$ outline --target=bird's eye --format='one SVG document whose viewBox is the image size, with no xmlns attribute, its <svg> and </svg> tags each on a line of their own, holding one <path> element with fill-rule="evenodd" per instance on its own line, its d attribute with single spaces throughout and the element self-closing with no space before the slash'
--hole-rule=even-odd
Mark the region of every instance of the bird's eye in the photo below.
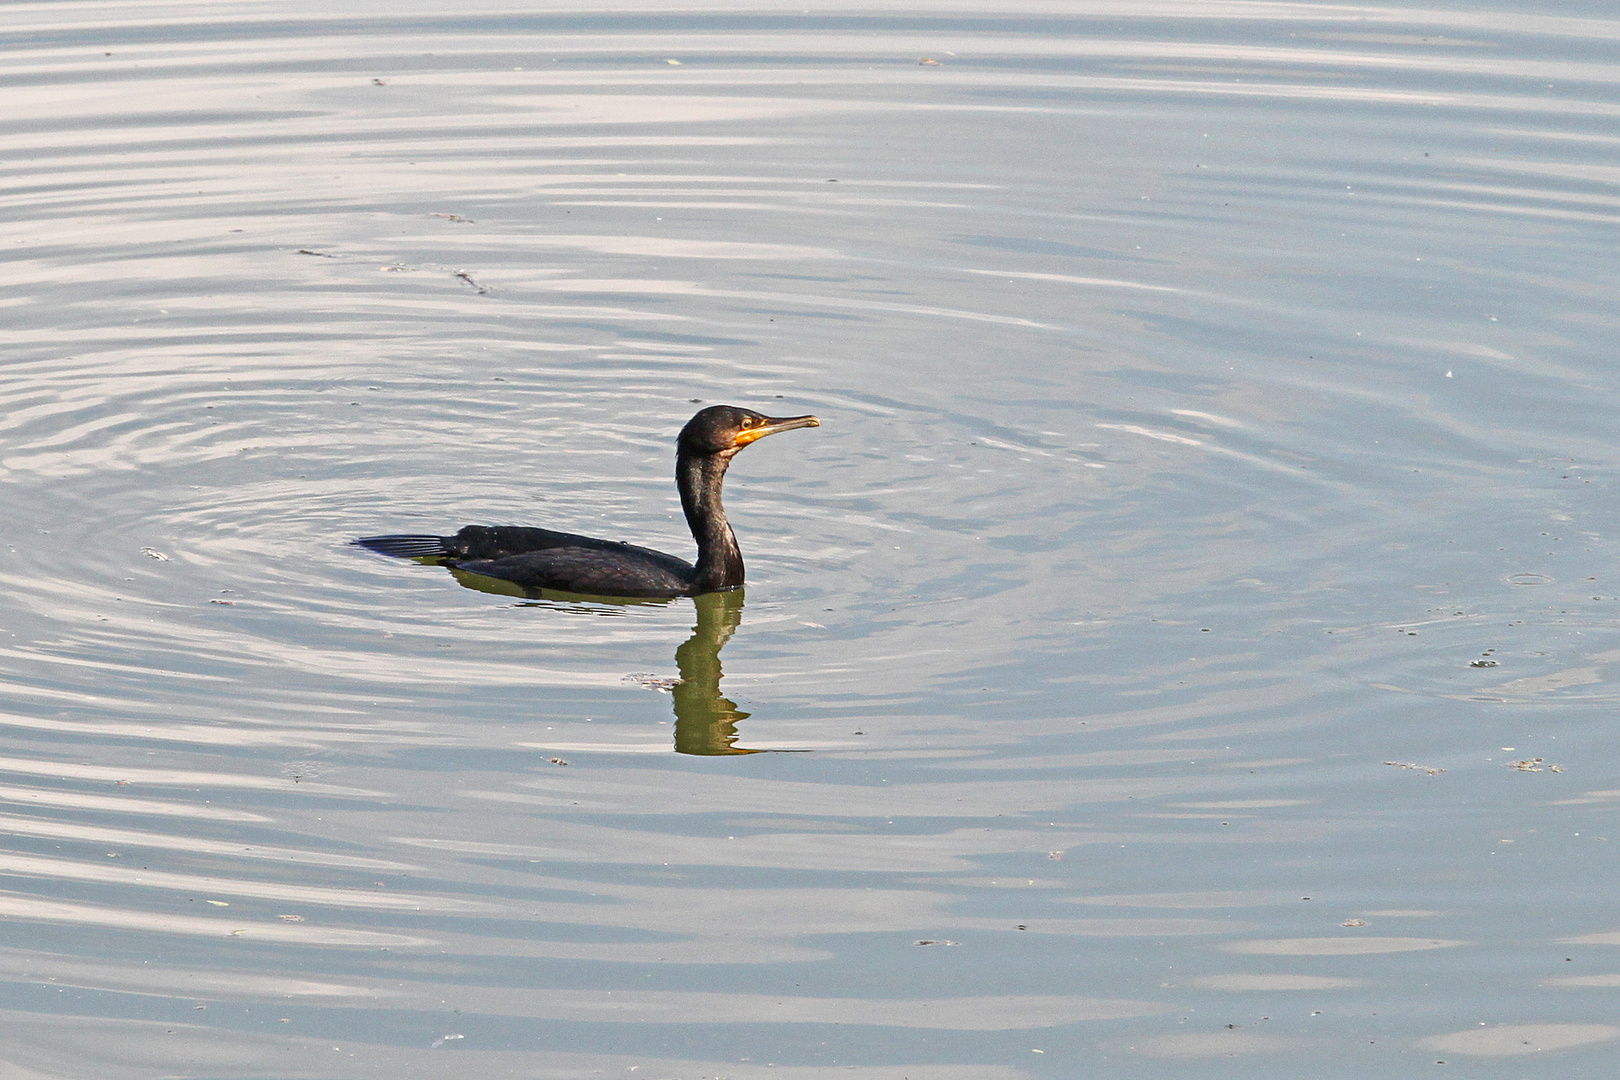
<svg viewBox="0 0 1620 1080">
<path fill-rule="evenodd" d="M 742 420 L 741 426 L 744 428 L 748 428 L 753 427 L 755 422 L 753 418 L 747 417 Z"/>
</svg>

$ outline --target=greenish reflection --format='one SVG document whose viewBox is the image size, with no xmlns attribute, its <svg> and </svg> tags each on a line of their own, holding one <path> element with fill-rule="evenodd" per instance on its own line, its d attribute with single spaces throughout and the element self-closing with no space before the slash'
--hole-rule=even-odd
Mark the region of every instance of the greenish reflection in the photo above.
<svg viewBox="0 0 1620 1080">
<path fill-rule="evenodd" d="M 697 620 L 690 637 L 676 649 L 675 660 L 680 680 L 671 689 L 675 713 L 674 748 L 679 753 L 704 756 L 754 754 L 768 751 L 736 746 L 738 722 L 750 716 L 721 694 L 720 684 L 723 674 L 719 653 L 740 625 L 746 590 L 737 590 L 705 594 L 694 598 Z M 548 590 L 532 591 L 505 580 L 450 568 L 450 573 L 463 587 L 491 594 L 518 597 L 580 613 L 609 614 L 616 607 L 652 605 L 667 606 L 676 600 L 593 596 Z"/>
<path fill-rule="evenodd" d="M 723 674 L 719 652 L 740 625 L 745 590 L 738 590 L 700 595 L 694 599 L 697 618 L 691 637 L 676 650 L 675 659 L 681 682 L 673 687 L 675 719 L 674 745 L 677 752 L 698 755 L 752 754 L 762 751 L 735 746 L 738 722 L 750 716 L 719 692 Z"/>
</svg>

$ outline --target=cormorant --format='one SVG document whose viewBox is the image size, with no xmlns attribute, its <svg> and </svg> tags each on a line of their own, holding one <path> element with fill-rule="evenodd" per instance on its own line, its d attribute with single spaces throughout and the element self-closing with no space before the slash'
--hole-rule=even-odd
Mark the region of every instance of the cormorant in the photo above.
<svg viewBox="0 0 1620 1080">
<path fill-rule="evenodd" d="M 821 425 L 814 415 L 774 418 L 740 407 L 717 405 L 700 410 L 683 428 L 677 440 L 676 477 L 683 509 L 699 551 L 695 566 L 671 555 L 625 543 L 537 528 L 510 526 L 466 526 L 453 536 L 393 535 L 361 538 L 353 542 L 384 555 L 434 560 L 470 573 L 508 580 L 528 590 L 550 590 L 604 596 L 668 598 L 736 589 L 744 584 L 744 563 L 721 502 L 722 480 L 732 458 L 747 444 L 777 432 Z"/>
</svg>

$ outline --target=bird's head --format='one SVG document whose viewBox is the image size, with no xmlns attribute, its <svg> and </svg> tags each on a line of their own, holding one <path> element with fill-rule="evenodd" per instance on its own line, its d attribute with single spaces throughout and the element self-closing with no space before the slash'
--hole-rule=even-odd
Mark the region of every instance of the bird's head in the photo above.
<svg viewBox="0 0 1620 1080">
<path fill-rule="evenodd" d="M 812 415 L 781 418 L 772 418 L 749 409 L 718 404 L 699 411 L 683 428 L 678 438 L 678 446 L 681 452 L 688 454 L 730 454 L 765 436 L 798 428 L 820 426 L 820 420 Z"/>
</svg>

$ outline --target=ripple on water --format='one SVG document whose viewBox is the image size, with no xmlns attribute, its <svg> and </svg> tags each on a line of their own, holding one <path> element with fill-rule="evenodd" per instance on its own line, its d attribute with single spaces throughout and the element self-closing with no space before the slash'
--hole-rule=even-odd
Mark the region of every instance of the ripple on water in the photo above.
<svg viewBox="0 0 1620 1080">
<path fill-rule="evenodd" d="M 1613 791 L 1500 767 L 1502 750 L 1605 770 L 1614 656 L 1611 321 L 1616 22 L 1608 15 L 1208 2 L 1061 9 L 690 12 L 654 2 L 631 14 L 281 5 L 274 16 L 186 3 L 87 14 L 23 5 L 0 43 L 7 98 L 0 287 L 7 327 L 0 458 L 11 523 L 0 558 L 1 992 L 18 1015 L 7 1059 L 39 1072 L 113 1076 L 131 1060 L 219 1075 L 302 1070 L 333 1046 L 412 1073 L 434 1047 L 569 1070 L 701 1075 L 836 1068 L 876 1080 L 1007 1080 L 1097 1052 L 1159 1070 L 1239 1055 L 1254 1076 L 1377 1069 L 1372 1042 L 1480 1058 L 1603 1052 L 1615 1031 L 1579 1004 L 1513 999 L 1528 948 L 1612 945 L 1587 910 L 1617 884 L 1586 848 Z M 718 400 L 823 416 L 823 429 L 749 450 L 726 489 L 751 572 L 744 604 L 726 610 L 497 595 L 347 546 L 356 534 L 538 523 L 690 552 L 670 474 L 672 437 L 693 409 Z M 1519 1023 L 1452 1033 L 1427 1020 L 1435 996 Z M 1285 1018 L 1323 993 L 1378 1031 Z M 1252 1004 L 1210 1033 L 1185 1029 L 1214 993 Z M 1591 989 L 1613 976 L 1573 971 L 1548 985 Z"/>
</svg>

